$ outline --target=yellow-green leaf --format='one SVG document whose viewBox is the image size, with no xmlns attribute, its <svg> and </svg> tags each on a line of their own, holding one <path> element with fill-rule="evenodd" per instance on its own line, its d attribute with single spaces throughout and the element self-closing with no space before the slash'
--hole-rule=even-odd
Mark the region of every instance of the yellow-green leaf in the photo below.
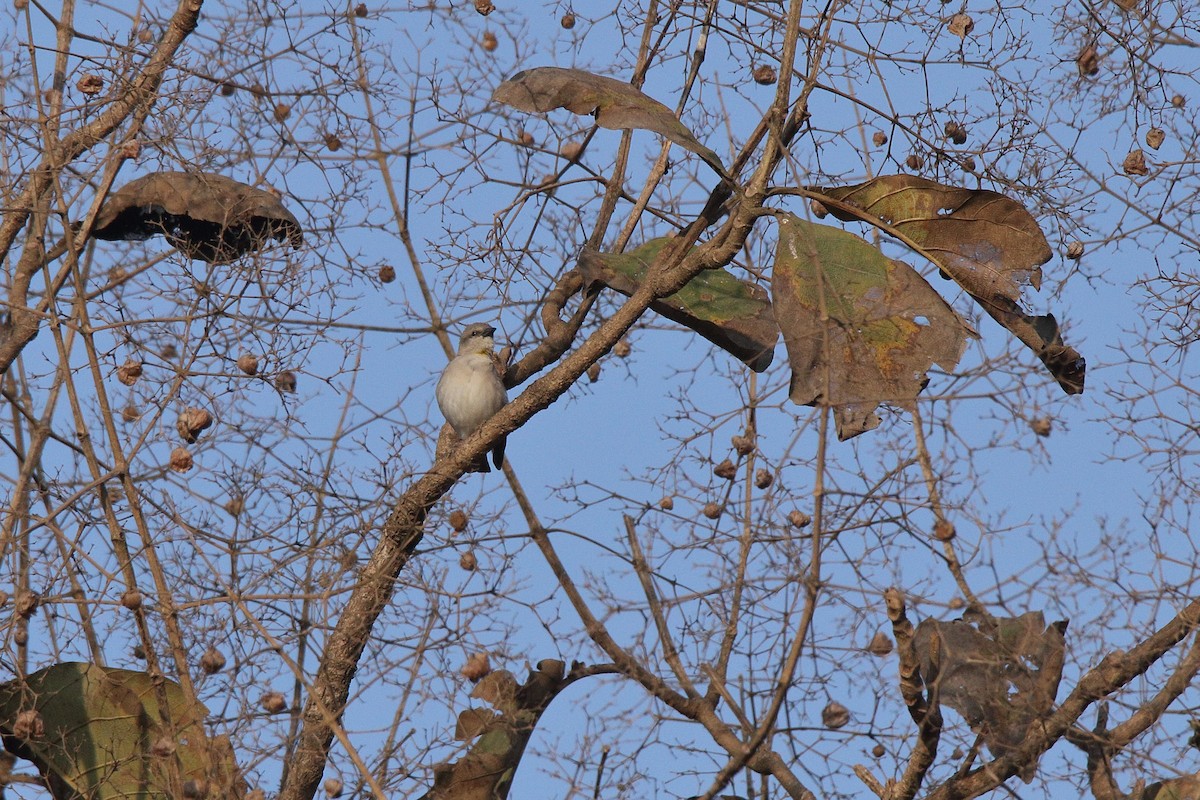
<svg viewBox="0 0 1200 800">
<path fill-rule="evenodd" d="M 34 761 L 53 785 L 64 786 L 90 800 L 163 799 L 176 797 L 170 781 L 171 770 L 177 765 L 179 780 L 204 781 L 222 796 L 239 797 L 244 793 L 228 744 L 206 738 L 202 723 L 208 712 L 203 705 L 189 703 L 176 683 L 165 681 L 171 728 L 166 725 L 149 674 L 68 661 L 0 685 L 0 729 L 19 740 L 20 755 Z M 18 725 L 18 719 L 35 711 L 40 718 L 40 733 Z"/>
<path fill-rule="evenodd" d="M 726 270 L 705 270 L 674 294 L 650 304 L 656 312 L 691 329 L 744 362 L 753 370 L 761 372 L 771 364 L 779 334 L 767 292 L 757 284 L 739 279 Z M 601 283 L 623 294 L 632 295 L 642 283 L 648 270 L 673 240 L 665 237 L 652 240 L 627 253 L 613 254 L 587 250 L 581 254 L 579 264 L 586 280 Z"/>
</svg>

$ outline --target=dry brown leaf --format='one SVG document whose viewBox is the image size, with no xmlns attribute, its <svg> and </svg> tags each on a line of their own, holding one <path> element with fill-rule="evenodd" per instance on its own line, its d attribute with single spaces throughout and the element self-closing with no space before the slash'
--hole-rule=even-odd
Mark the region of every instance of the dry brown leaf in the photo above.
<svg viewBox="0 0 1200 800">
<path fill-rule="evenodd" d="M 1015 335 L 1041 359 L 1066 394 L 1082 393 L 1087 363 L 1079 353 L 1063 343 L 1054 315 L 1029 316 L 1019 305 L 1021 285 L 1027 283 L 1037 290 L 1041 282 L 1041 267 L 1053 254 L 1035 219 L 1022 205 L 996 192 L 948 186 L 915 176 L 890 175 L 852 186 L 824 188 L 816 190 L 860 211 L 830 206 L 831 213 L 844 221 L 879 219 L 907 237 L 975 299 L 986 312 Z"/>
<path fill-rule="evenodd" d="M 1016 618 L 980 618 L 976 627 L 965 621 L 923 620 L 916 629 L 913 644 L 926 685 L 930 688 L 931 698 L 954 708 L 983 739 L 994 756 L 1001 757 L 1020 745 L 1032 723 L 1051 712 L 1064 664 L 1066 621 L 1046 626 L 1041 611 L 1033 611 Z M 1019 774 L 1028 784 L 1036 770 L 1036 762 L 1024 765 Z"/>
<path fill-rule="evenodd" d="M 668 107 L 626 82 L 582 70 L 553 67 L 538 67 L 518 72 L 495 89 L 492 99 L 522 111 L 540 113 L 561 107 L 580 115 L 594 115 L 598 126 L 609 129 L 644 129 L 657 133 L 699 156 L 723 177 L 728 177 L 725 167 L 716 153 L 702 144 Z"/>
<path fill-rule="evenodd" d="M 294 248 L 303 244 L 302 229 L 297 219 L 270 193 L 217 174 L 205 173 L 159 172 L 136 179 L 108 196 L 97 216 L 92 235 L 107 240 L 145 240 L 161 233 L 172 245 L 192 258 L 219 264 L 228 263 L 249 252 L 260 249 L 270 240 L 288 240 Z"/>
</svg>

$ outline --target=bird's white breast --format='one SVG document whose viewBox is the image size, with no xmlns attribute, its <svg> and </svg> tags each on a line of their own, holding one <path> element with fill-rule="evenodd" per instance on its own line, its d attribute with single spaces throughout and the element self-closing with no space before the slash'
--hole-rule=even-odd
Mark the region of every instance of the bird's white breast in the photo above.
<svg viewBox="0 0 1200 800">
<path fill-rule="evenodd" d="M 479 353 L 469 353 L 458 356 L 450 363 L 439 381 L 436 391 L 437 401 L 444 415 L 460 437 L 468 437 L 507 402 L 506 392 L 496 373 L 491 356 Z"/>
</svg>

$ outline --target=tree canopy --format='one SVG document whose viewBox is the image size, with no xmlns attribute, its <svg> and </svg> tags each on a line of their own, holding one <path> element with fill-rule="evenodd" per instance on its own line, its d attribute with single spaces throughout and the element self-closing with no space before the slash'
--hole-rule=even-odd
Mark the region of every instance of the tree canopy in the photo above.
<svg viewBox="0 0 1200 800">
<path fill-rule="evenodd" d="M 1198 649 L 1195 305 L 1200 187 L 1200 8 L 1129 0 L 997 5 L 772 2 L 466 3 L 394 5 L 182 0 L 174 8 L 15 1 L 0 16 L 0 234 L 3 523 L 0 580 L 5 617 L 0 726 L 10 763 L 0 785 L 18 797 L 508 797 L 964 798 L 1009 792 L 1150 800 L 1194 794 Z M 474 321 L 496 326 L 510 402 L 464 441 L 446 433 L 432 396 L 461 329 Z M 504 470 L 479 476 L 472 465 L 506 435 Z"/>
</svg>

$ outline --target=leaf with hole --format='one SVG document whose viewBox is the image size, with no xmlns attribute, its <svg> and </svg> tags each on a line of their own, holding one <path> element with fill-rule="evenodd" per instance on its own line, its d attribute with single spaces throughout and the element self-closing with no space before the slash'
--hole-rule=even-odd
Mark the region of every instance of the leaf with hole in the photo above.
<svg viewBox="0 0 1200 800">
<path fill-rule="evenodd" d="M 915 176 L 890 174 L 856 185 L 814 190 L 841 203 L 826 203 L 830 212 L 843 221 L 881 221 L 904 236 L 974 298 L 985 311 L 1035 353 L 1067 394 L 1080 394 L 1083 390 L 1087 362 L 1078 352 L 1064 344 L 1054 315 L 1029 316 L 1019 305 L 1021 285 L 1027 284 L 1037 290 L 1041 283 L 1041 267 L 1053 254 L 1036 220 L 1022 205 L 996 192 L 948 186 Z"/>
<path fill-rule="evenodd" d="M 927 282 L 906 264 L 891 259 L 860 237 L 833 227 L 811 223 L 789 213 L 778 216 L 779 240 L 772 280 L 772 299 L 775 316 L 783 335 L 792 371 L 789 397 L 799 405 L 825 405 L 834 409 L 839 438 L 844 440 L 876 427 L 880 421 L 874 410 L 883 402 L 903 406 L 910 404 L 927 382 L 926 371 L 935 363 L 950 371 L 964 352 L 967 335 L 975 335 Z"/>
</svg>

